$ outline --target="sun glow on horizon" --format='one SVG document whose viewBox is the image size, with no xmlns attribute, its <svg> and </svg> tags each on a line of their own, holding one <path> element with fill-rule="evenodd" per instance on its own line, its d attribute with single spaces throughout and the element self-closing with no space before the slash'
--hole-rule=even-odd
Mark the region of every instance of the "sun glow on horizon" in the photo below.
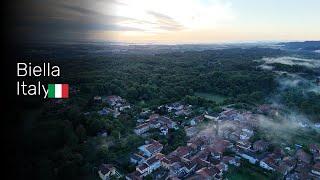
<svg viewBox="0 0 320 180">
<path fill-rule="evenodd" d="M 92 32 L 90 38 L 98 40 L 106 40 L 126 42 L 147 42 L 170 43 L 206 43 L 215 42 L 238 41 L 271 40 L 304 40 L 320 38 L 320 27 L 319 23 L 310 28 L 311 24 L 307 24 L 308 28 L 297 22 L 296 13 L 291 17 L 285 14 L 285 8 L 283 11 L 272 7 L 273 3 L 260 5 L 253 3 L 256 1 L 247 0 L 245 5 L 241 4 L 237 1 L 233 0 L 134 0 L 113 0 L 98 4 L 93 8 L 97 11 L 110 17 L 104 21 L 108 21 L 109 25 L 116 28 L 108 30 Z M 262 8 L 259 12 L 258 8 Z M 312 22 L 311 20 L 306 20 Z"/>
</svg>

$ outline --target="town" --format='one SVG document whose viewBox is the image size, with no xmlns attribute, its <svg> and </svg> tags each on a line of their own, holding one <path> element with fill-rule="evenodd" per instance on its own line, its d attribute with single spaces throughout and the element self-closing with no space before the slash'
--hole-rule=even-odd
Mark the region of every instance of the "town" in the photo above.
<svg viewBox="0 0 320 180">
<path fill-rule="evenodd" d="M 116 164 L 101 164 L 98 171 L 99 177 L 104 180 L 112 178 L 125 178 L 128 180 L 137 180 L 149 177 L 156 179 L 224 179 L 227 173 L 233 169 L 240 168 L 245 165 L 253 166 L 263 171 L 270 173 L 275 173 L 288 180 L 301 179 L 320 179 L 320 147 L 316 144 L 309 144 L 308 148 L 297 144 L 287 145 L 283 147 L 279 147 L 263 138 L 256 138 L 259 133 L 259 116 L 263 115 L 272 116 L 278 116 L 280 109 L 267 104 L 261 105 L 252 111 L 235 109 L 230 106 L 226 106 L 218 113 L 212 113 L 205 111 L 193 111 L 197 108 L 182 102 L 173 102 L 175 103 L 161 105 L 156 108 L 156 110 L 144 109 L 136 117 L 136 128 L 132 131 L 137 135 L 145 138 L 145 143 L 132 152 L 130 158 L 130 163 L 136 167 L 135 171 L 125 174 L 119 170 Z M 121 97 L 113 95 L 105 97 L 95 96 L 93 100 L 97 103 L 107 102 L 110 107 L 105 107 L 96 113 L 102 116 L 109 114 L 116 118 L 122 113 L 126 113 L 126 110 L 134 107 Z M 155 134 L 165 138 L 173 131 L 178 129 L 183 129 L 186 133 L 188 140 L 186 144 L 177 148 L 173 151 L 164 153 L 164 146 L 160 141 L 150 138 Z M 87 111 L 86 115 L 91 114 Z"/>
</svg>

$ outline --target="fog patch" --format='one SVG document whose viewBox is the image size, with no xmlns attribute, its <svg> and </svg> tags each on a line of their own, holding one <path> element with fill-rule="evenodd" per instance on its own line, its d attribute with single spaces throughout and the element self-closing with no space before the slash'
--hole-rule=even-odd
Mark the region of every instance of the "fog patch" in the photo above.
<svg viewBox="0 0 320 180">
<path fill-rule="evenodd" d="M 274 68 L 274 67 L 270 65 L 263 64 L 259 66 L 258 67 L 264 70 L 273 70 Z"/>
<path fill-rule="evenodd" d="M 309 80 L 300 76 L 296 74 L 291 74 L 287 73 L 289 74 L 284 74 L 280 75 L 277 79 L 277 81 L 279 85 L 279 90 L 281 91 L 294 88 L 295 89 L 299 89 L 305 93 L 310 92 L 312 92 L 318 94 L 320 93 L 320 86 L 319 86 L 314 82 L 311 80 Z"/>
<path fill-rule="evenodd" d="M 310 68 L 316 68 L 320 67 L 320 61 L 315 59 L 309 59 L 293 57 L 287 56 L 282 57 L 273 58 L 267 57 L 263 58 L 260 60 L 265 62 L 265 65 L 273 64 L 274 63 L 278 63 L 288 65 L 297 65 L 304 66 Z"/>
</svg>

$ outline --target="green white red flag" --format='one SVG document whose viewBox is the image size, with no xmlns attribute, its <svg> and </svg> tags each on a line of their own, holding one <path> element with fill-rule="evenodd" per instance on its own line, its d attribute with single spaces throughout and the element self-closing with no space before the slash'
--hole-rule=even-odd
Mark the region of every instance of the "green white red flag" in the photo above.
<svg viewBox="0 0 320 180">
<path fill-rule="evenodd" d="M 48 84 L 48 98 L 68 98 L 69 96 L 69 84 Z"/>
</svg>

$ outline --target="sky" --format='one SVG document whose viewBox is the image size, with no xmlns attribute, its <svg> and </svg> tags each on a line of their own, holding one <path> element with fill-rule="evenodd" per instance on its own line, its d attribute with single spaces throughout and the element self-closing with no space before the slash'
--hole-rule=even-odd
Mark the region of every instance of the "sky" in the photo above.
<svg viewBox="0 0 320 180">
<path fill-rule="evenodd" d="M 19 19 L 17 26 L 18 33 L 22 39 L 48 41 L 106 41 L 132 43 L 162 43 L 166 44 L 199 43 L 244 42 L 269 41 L 287 41 L 320 40 L 320 0 L 210 0 L 89 0 L 35 0 L 23 1 L 15 6 Z"/>
</svg>

